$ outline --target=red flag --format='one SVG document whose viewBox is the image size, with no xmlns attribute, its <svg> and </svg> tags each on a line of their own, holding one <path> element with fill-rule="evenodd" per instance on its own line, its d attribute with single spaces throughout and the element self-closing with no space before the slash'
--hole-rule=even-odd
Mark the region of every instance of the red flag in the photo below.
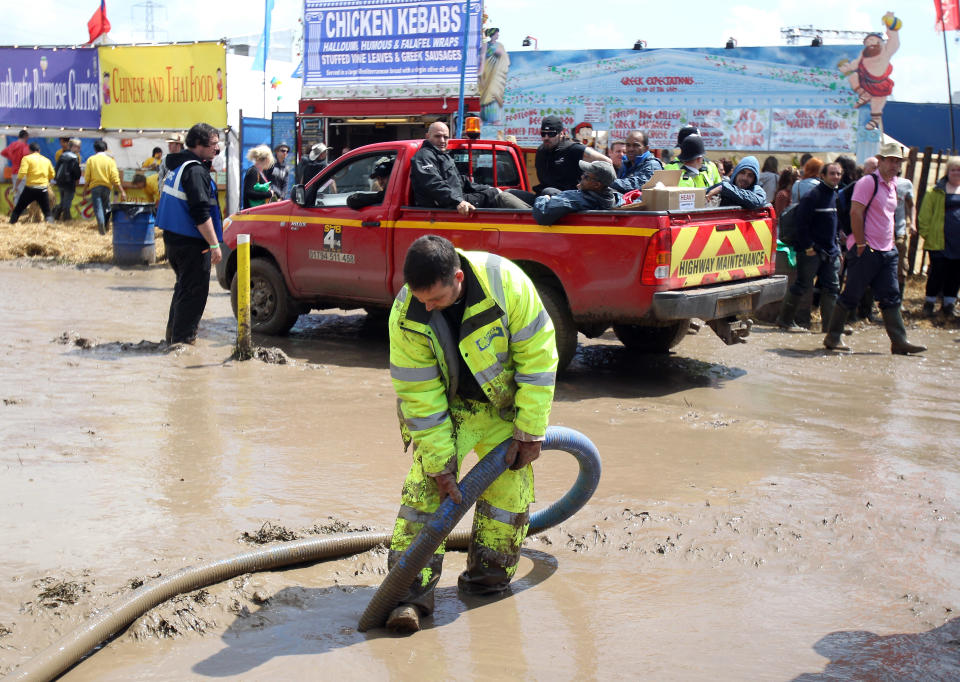
<svg viewBox="0 0 960 682">
<path fill-rule="evenodd" d="M 935 4 L 937 20 L 936 27 L 938 31 L 955 30 L 960 30 L 960 0 L 934 0 Z"/>
<path fill-rule="evenodd" d="M 105 0 L 101 0 L 100 6 L 95 12 L 87 23 L 89 34 L 89 43 L 93 43 L 98 37 L 109 32 L 111 28 L 111 26 L 106 14 Z"/>
</svg>

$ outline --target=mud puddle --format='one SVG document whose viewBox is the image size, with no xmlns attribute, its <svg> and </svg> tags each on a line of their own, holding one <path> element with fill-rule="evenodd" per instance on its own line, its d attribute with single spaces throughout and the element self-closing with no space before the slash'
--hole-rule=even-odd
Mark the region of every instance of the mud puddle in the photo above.
<svg viewBox="0 0 960 682">
<path fill-rule="evenodd" d="M 912 329 L 910 337 L 931 347 L 924 358 L 893 357 L 881 328 L 858 328 L 851 357 L 823 353 L 819 335 L 785 335 L 757 326 L 747 345 L 727 348 L 707 330 L 686 338 L 671 356 L 631 355 L 609 336 L 583 343 L 571 371 L 559 380 L 552 421 L 584 432 L 599 446 L 605 468 L 600 488 L 585 509 L 561 527 L 528 540 L 511 596 L 491 601 L 460 599 L 455 587 L 464 554 L 448 555 L 433 622 L 411 639 L 355 632 L 356 622 L 383 576 L 387 557 L 375 549 L 341 560 L 244 576 L 180 596 L 153 610 L 64 677 L 69 680 L 250 679 L 329 677 L 514 679 L 635 678 L 694 680 L 860 679 L 882 669 L 895 679 L 948 679 L 958 674 L 960 515 L 954 492 L 960 485 L 960 411 L 954 398 L 957 332 L 950 329 Z M 155 579 L 192 564 L 251 550 L 243 535 L 274 541 L 311 531 L 390 530 L 409 459 L 399 443 L 384 331 L 354 311 L 304 316 L 288 338 L 255 339 L 286 354 L 289 364 L 229 361 L 235 340 L 228 295 L 214 284 L 198 342 L 170 354 L 160 349 L 173 279 L 168 270 L 29 268 L 0 263 L 0 351 L 4 358 L 0 388 L 0 486 L 7 551 L 0 560 L 0 674 L 8 672 L 92 614 Z M 536 465 L 538 508 L 558 498 L 574 480 L 577 467 L 565 453 L 546 453 Z"/>
</svg>

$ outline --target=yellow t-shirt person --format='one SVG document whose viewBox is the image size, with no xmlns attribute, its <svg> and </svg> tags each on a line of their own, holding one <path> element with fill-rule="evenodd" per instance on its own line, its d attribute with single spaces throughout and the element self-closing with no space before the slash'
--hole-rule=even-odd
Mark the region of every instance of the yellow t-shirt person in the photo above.
<svg viewBox="0 0 960 682">
<path fill-rule="evenodd" d="M 54 170 L 50 161 L 39 152 L 33 152 L 23 157 L 20 166 L 18 173 L 18 177 L 24 179 L 27 187 L 48 187 L 50 182 L 54 177 Z"/>
</svg>

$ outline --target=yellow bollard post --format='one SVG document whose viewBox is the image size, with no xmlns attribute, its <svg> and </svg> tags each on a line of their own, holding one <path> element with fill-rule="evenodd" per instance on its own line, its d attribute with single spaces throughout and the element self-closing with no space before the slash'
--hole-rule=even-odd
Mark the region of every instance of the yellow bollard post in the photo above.
<svg viewBox="0 0 960 682">
<path fill-rule="evenodd" d="M 240 360 L 248 360 L 253 356 L 252 341 L 250 299 L 250 234 L 239 234 L 237 241 L 237 321 L 238 324 L 235 356 Z"/>
</svg>

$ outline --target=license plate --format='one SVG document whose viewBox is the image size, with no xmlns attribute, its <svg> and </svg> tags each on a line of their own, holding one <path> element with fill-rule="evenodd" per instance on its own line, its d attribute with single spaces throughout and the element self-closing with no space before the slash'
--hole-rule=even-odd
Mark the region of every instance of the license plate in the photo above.
<svg viewBox="0 0 960 682">
<path fill-rule="evenodd" d="M 752 296 L 747 295 L 725 298 L 717 300 L 717 317 L 725 317 L 743 312 L 748 312 L 752 310 Z"/>
</svg>

